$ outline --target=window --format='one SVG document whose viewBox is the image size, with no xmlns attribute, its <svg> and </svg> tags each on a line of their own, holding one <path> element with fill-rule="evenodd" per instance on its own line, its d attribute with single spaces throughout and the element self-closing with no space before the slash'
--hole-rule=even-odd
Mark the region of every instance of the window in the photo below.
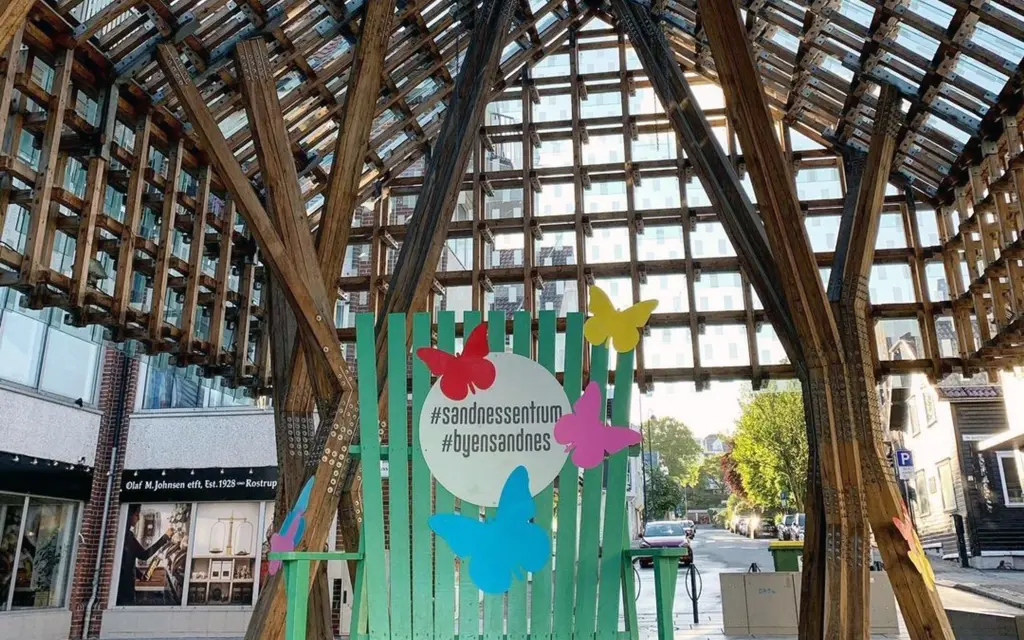
<svg viewBox="0 0 1024 640">
<path fill-rule="evenodd" d="M 908 413 L 910 434 L 914 437 L 920 433 L 920 428 L 918 416 L 918 406 L 916 401 L 916 397 L 907 400 L 906 407 Z"/>
<path fill-rule="evenodd" d="M 260 512 L 259 503 L 210 503 L 198 504 L 187 605 L 220 604 L 250 605 L 253 601 L 256 554 L 258 542 L 257 535 Z"/>
<path fill-rule="evenodd" d="M 1004 503 L 1008 506 L 1024 506 L 1024 494 L 1018 469 L 1016 452 L 1010 451 L 1001 451 L 997 453 Z"/>
<path fill-rule="evenodd" d="M 273 512 L 264 502 L 217 502 L 213 503 L 132 503 L 125 508 L 124 530 L 116 590 L 116 606 L 218 606 L 223 605 L 250 606 L 254 603 L 259 583 L 267 569 L 265 554 Z"/>
<path fill-rule="evenodd" d="M 136 396 L 136 410 L 171 409 L 200 409 L 257 405 L 264 406 L 269 399 L 262 398 L 257 401 L 246 395 L 244 390 L 239 388 L 233 389 L 224 386 L 224 381 L 221 377 L 205 378 L 200 375 L 198 367 L 192 366 L 182 368 L 170 364 L 166 353 L 158 356 L 141 357 L 139 375 L 141 390 Z"/>
<path fill-rule="evenodd" d="M 936 423 L 937 419 L 935 409 L 935 405 L 933 396 L 929 391 L 925 390 L 923 393 L 926 421 L 926 425 L 930 427 Z"/>
<path fill-rule="evenodd" d="M 929 516 L 931 511 L 929 498 L 927 488 L 926 476 L 924 470 L 920 470 L 915 472 L 915 493 L 916 499 L 917 515 L 922 516 Z"/>
<path fill-rule="evenodd" d="M 11 290 L 0 290 L 0 378 L 32 389 L 74 400 L 80 399 L 87 405 L 95 404 L 97 371 L 99 366 L 102 329 L 96 326 L 78 329 L 64 324 L 64 312 L 58 308 L 33 311 L 20 308 L 21 294 Z"/>
<path fill-rule="evenodd" d="M 948 459 L 941 462 L 937 465 L 940 487 L 943 507 L 945 511 L 952 511 L 956 509 L 952 472 L 950 461 Z"/>
<path fill-rule="evenodd" d="M 44 498 L 0 494 L 0 610 L 40 608 L 57 608 L 65 606 L 77 518 L 78 503 Z"/>
</svg>

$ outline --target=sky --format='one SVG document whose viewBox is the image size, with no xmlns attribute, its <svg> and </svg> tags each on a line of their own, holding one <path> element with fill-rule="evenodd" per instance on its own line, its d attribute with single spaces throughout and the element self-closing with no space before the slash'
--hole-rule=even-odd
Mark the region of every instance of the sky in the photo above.
<svg viewBox="0 0 1024 640">
<path fill-rule="evenodd" d="M 750 382 L 712 382 L 708 391 L 697 392 L 693 383 L 656 383 L 651 394 L 645 395 L 634 392 L 632 399 L 631 420 L 635 425 L 652 416 L 666 416 L 678 419 L 685 423 L 698 438 L 715 433 L 731 433 L 740 414 L 740 399 L 743 391 L 750 389 Z"/>
</svg>

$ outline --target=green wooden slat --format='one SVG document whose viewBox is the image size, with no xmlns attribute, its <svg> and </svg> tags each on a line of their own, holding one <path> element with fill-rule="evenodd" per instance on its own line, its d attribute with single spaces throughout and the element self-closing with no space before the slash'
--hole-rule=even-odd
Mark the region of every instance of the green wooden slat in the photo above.
<svg viewBox="0 0 1024 640">
<path fill-rule="evenodd" d="M 379 463 L 362 465 L 364 505 L 364 518 L 363 522 L 366 556 L 372 560 L 367 563 L 365 576 L 370 636 L 383 639 L 390 637 L 385 567 L 382 561 L 385 556 L 384 539 L 384 522 L 381 471 Z M 357 364 L 361 444 L 365 455 L 371 461 L 379 459 L 378 404 L 378 394 L 375 352 L 374 318 L 372 314 L 358 314 L 356 320 Z"/>
<path fill-rule="evenodd" d="M 308 608 L 308 589 L 310 569 L 309 563 L 300 561 L 284 562 L 285 583 L 288 596 L 288 606 L 286 612 L 285 640 L 305 640 Z"/>
<path fill-rule="evenodd" d="M 505 594 L 484 594 L 483 613 L 483 640 L 502 640 L 504 635 L 505 601 Z M 505 352 L 506 324 L 506 317 L 504 311 L 490 311 L 487 317 L 488 344 L 492 352 Z M 490 519 L 496 516 L 496 508 L 485 508 L 485 518 Z M 525 583 L 514 580 L 510 590 L 516 589 L 518 585 L 523 585 L 525 590 Z M 525 605 L 525 592 L 522 600 Z"/>
<path fill-rule="evenodd" d="M 350 637 L 354 638 L 365 635 L 366 631 L 366 607 L 365 586 L 363 578 L 365 571 L 365 561 L 359 561 L 356 565 L 355 575 L 352 579 L 352 611 L 350 623 Z M 360 547 L 364 547 L 363 542 L 366 536 L 361 536 L 360 541 Z"/>
<path fill-rule="evenodd" d="M 413 635 L 416 640 L 428 640 L 433 637 L 434 622 L 433 599 L 433 535 L 427 523 L 432 514 L 431 475 L 421 449 L 419 435 L 420 410 L 430 386 L 430 370 L 415 354 L 416 349 L 430 345 L 431 335 L 431 319 L 428 313 L 416 313 L 413 318 L 412 377 L 412 507 L 412 581 L 414 597 L 412 601 Z M 452 603 L 452 596 L 447 602 Z M 452 635 L 450 628 L 447 635 Z"/>
<path fill-rule="evenodd" d="M 553 608 L 553 637 L 557 640 L 572 640 L 575 625 L 574 604 L 578 501 L 577 503 L 578 469 L 568 457 L 558 479 L 559 495 L 554 575 L 555 585 Z M 584 315 L 578 312 L 568 314 L 566 320 L 565 359 L 563 386 L 571 404 L 580 397 L 582 388 L 583 340 L 582 334 Z"/>
<path fill-rule="evenodd" d="M 435 638 L 451 638 L 454 634 L 455 589 L 454 582 L 454 555 L 447 543 L 440 539 L 435 539 L 435 602 L 434 619 Z M 450 352 L 454 350 L 455 334 L 455 312 L 439 312 L 437 322 L 438 348 Z M 454 513 L 454 496 L 440 484 L 434 481 L 436 513 L 445 514 Z"/>
<path fill-rule="evenodd" d="M 623 558 L 620 564 L 621 572 L 623 616 L 625 625 L 625 633 L 629 634 L 630 640 L 639 640 L 636 600 L 636 586 L 631 559 Z M 623 538 L 628 545 L 629 540 L 628 523 L 624 518 L 623 523 Z"/>
<path fill-rule="evenodd" d="M 549 640 L 551 632 L 552 596 L 552 568 L 550 562 L 546 567 L 532 576 L 532 592 L 530 598 L 530 637 L 534 640 Z M 538 362 L 554 375 L 555 368 L 556 315 L 554 311 L 542 311 L 539 313 L 537 358 Z M 553 484 L 536 496 L 536 524 L 546 531 L 551 531 L 553 512 Z M 520 329 L 518 324 L 514 324 L 515 345 L 518 350 Z M 525 328 L 527 336 L 531 333 L 528 323 Z M 530 322 L 528 313 L 524 323 Z M 519 313 L 514 320 L 519 321 Z"/>
<path fill-rule="evenodd" d="M 507 622 L 508 640 L 527 640 L 527 582 L 515 580 L 508 593 L 508 605 Z M 532 338 L 531 324 L 532 320 L 530 312 L 522 311 L 515 313 L 513 317 L 513 353 L 528 358 L 532 356 Z M 550 527 L 540 523 L 540 518 L 535 516 L 535 522 L 547 531 Z M 539 517 L 541 511 L 539 496 L 535 501 L 537 505 Z M 537 574 L 533 574 L 532 578 L 536 587 Z M 548 522 L 552 511 L 548 505 Z M 551 493 L 550 487 L 542 493 Z M 493 312 L 490 317 L 495 317 Z"/>
<path fill-rule="evenodd" d="M 390 564 L 391 636 L 398 640 L 410 640 L 412 636 L 411 603 L 412 599 L 411 576 L 411 551 L 409 477 L 409 446 L 407 408 L 407 379 L 405 374 L 407 361 L 406 328 L 406 318 L 404 313 L 395 313 L 388 316 L 388 369 L 389 489 Z"/>
<path fill-rule="evenodd" d="M 628 450 L 624 450 L 611 456 L 608 460 L 607 484 L 605 490 L 605 504 L 599 578 L 597 634 L 599 638 L 612 640 L 617 633 L 621 590 L 620 585 L 623 557 L 621 551 L 626 545 L 625 529 L 626 483 Z M 617 355 L 615 383 L 612 411 L 612 425 L 629 427 L 631 395 L 633 384 L 634 351 Z"/>
<path fill-rule="evenodd" d="M 459 625 L 458 629 L 459 637 L 463 640 L 478 640 L 480 628 L 480 606 L 479 591 L 469 575 L 469 563 L 461 561 L 459 573 Z M 463 351 L 465 347 L 465 342 L 469 335 L 482 321 L 482 313 L 478 311 L 465 311 L 463 315 Z M 479 518 L 479 506 L 465 501 L 461 501 L 460 513 L 471 518 Z"/>
<path fill-rule="evenodd" d="M 577 584 L 575 622 L 575 640 L 586 640 L 594 636 L 596 621 L 598 564 L 603 472 L 602 465 L 592 469 L 586 470 L 583 475 L 583 492 L 580 525 L 579 558 L 577 568 Z M 601 390 L 602 408 L 605 401 L 609 353 L 605 346 L 593 346 L 591 350 L 590 381 L 597 382 Z"/>
</svg>

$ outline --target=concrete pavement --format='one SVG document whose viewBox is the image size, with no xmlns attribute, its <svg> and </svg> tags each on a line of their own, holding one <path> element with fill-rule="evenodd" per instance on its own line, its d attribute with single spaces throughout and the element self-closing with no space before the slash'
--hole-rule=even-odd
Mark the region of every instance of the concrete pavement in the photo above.
<svg viewBox="0 0 1024 640">
<path fill-rule="evenodd" d="M 747 571 L 753 563 L 765 571 L 773 571 L 772 557 L 768 549 L 768 540 L 752 540 L 722 530 L 699 529 L 693 544 L 695 563 L 700 575 L 698 583 L 697 622 L 694 622 L 693 608 L 685 572 L 680 570 L 674 604 L 674 623 L 676 630 L 676 640 L 724 640 L 721 595 L 719 573 Z M 946 608 L 1006 615 L 1022 614 L 1021 610 L 1000 602 L 946 586 L 939 586 L 940 594 Z M 656 605 L 654 595 L 653 569 L 640 569 L 639 574 L 639 592 L 637 606 L 640 635 L 645 640 L 656 638 Z M 898 636 L 877 635 L 872 637 L 879 640 L 889 638 L 908 638 L 905 632 Z"/>
</svg>

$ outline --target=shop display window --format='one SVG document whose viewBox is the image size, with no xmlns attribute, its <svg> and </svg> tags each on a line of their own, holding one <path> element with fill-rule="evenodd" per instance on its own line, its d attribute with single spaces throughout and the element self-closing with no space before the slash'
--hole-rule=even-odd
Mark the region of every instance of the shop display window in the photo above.
<svg viewBox="0 0 1024 640">
<path fill-rule="evenodd" d="M 256 558 L 260 552 L 257 534 L 260 517 L 259 503 L 210 503 L 198 505 L 187 605 L 228 604 L 252 605 L 256 572 Z"/>
<path fill-rule="evenodd" d="M 266 549 L 272 526 L 272 506 L 256 502 L 129 504 L 127 510 L 116 606 L 215 606 L 222 605 L 253 606 L 260 582 L 266 577 Z"/>
<path fill-rule="evenodd" d="M 185 570 L 190 539 L 192 503 L 146 504 L 135 503 L 127 506 L 127 519 L 122 542 L 122 551 L 116 600 L 118 606 L 146 605 L 151 606 L 175 606 L 181 604 L 185 580 Z"/>
<path fill-rule="evenodd" d="M 4 494 L 0 494 L 0 610 L 63 607 L 65 603 L 74 546 L 74 532 L 77 526 L 78 502 Z"/>
</svg>

